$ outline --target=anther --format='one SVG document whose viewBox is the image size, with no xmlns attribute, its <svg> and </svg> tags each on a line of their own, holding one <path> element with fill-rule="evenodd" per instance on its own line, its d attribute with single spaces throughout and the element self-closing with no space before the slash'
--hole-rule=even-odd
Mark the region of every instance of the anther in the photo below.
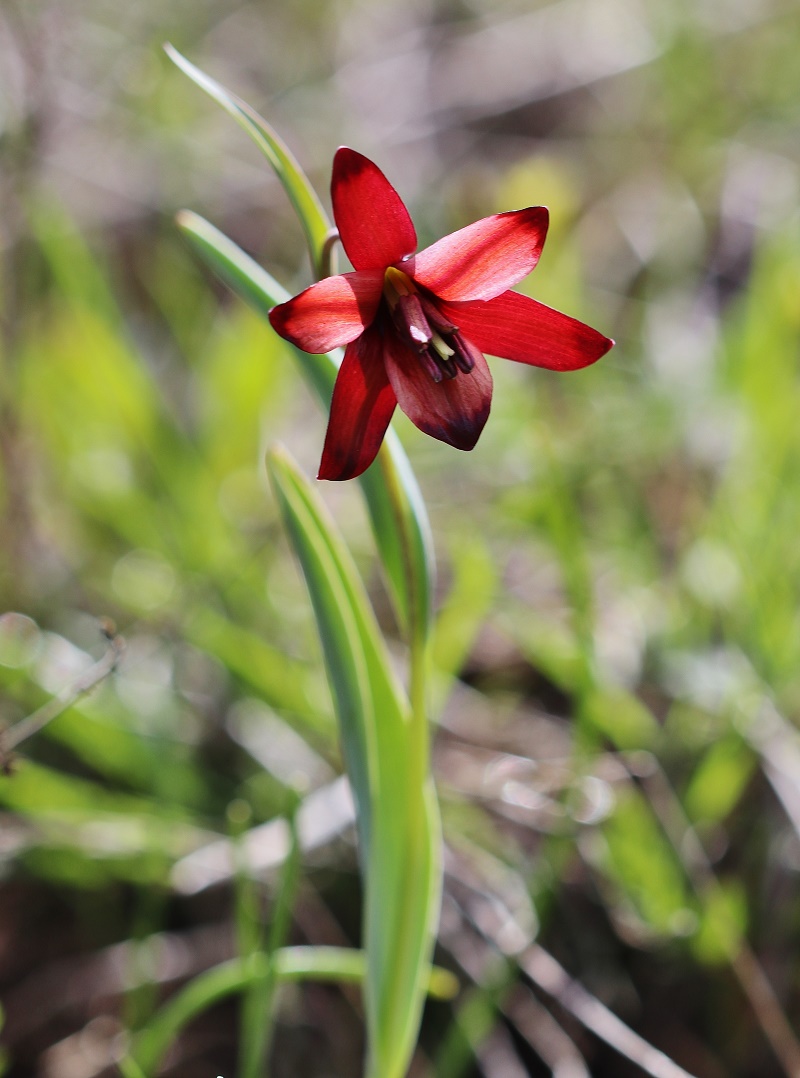
<svg viewBox="0 0 800 1078">
<path fill-rule="evenodd" d="M 429 348 L 426 348 L 419 353 L 419 358 L 425 371 L 437 385 L 446 376 L 437 361 L 435 356 Z"/>
<path fill-rule="evenodd" d="M 471 343 L 464 339 L 458 331 L 452 335 L 451 340 L 454 350 L 454 360 L 460 370 L 465 373 L 469 373 L 474 368 L 476 360 L 474 354 L 477 351 Z"/>
<path fill-rule="evenodd" d="M 390 307 L 394 307 L 398 300 L 402 296 L 408 296 L 417 292 L 410 278 L 404 273 L 391 266 L 386 269 L 384 279 L 384 293 L 389 303 Z"/>
<path fill-rule="evenodd" d="M 397 305 L 392 313 L 395 323 L 403 334 L 408 337 L 413 345 L 418 350 L 425 348 L 435 335 L 429 325 L 424 313 L 417 294 L 400 294 Z"/>
<path fill-rule="evenodd" d="M 432 327 L 436 329 L 440 334 L 450 334 L 458 331 L 458 327 L 443 316 L 435 304 L 430 301 L 426 296 L 420 294 L 420 302 L 427 318 Z"/>
<path fill-rule="evenodd" d="M 439 367 L 445 380 L 450 380 L 456 377 L 458 370 L 453 360 L 437 357 L 437 364 Z"/>
</svg>

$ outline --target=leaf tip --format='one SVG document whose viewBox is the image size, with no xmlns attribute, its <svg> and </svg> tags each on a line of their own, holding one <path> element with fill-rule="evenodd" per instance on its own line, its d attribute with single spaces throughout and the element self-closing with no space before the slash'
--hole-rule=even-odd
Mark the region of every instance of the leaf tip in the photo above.
<svg viewBox="0 0 800 1078">
<path fill-rule="evenodd" d="M 269 477 L 273 484 L 280 481 L 281 475 L 296 469 L 296 465 L 287 448 L 279 441 L 269 446 L 265 454 L 265 464 Z"/>
<path fill-rule="evenodd" d="M 174 220 L 177 227 L 183 230 L 187 230 L 191 229 L 197 217 L 197 215 L 192 211 L 186 209 L 182 209 L 176 212 Z"/>
</svg>

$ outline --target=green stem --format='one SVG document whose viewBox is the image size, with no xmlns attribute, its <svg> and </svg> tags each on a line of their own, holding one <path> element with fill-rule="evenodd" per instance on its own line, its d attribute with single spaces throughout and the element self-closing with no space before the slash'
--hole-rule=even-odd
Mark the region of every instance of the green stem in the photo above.
<svg viewBox="0 0 800 1078">
<path fill-rule="evenodd" d="M 336 245 L 339 240 L 339 231 L 333 227 L 327 234 L 315 262 L 317 269 L 318 275 L 317 279 L 320 280 L 335 274 L 337 268 L 336 261 Z"/>
<path fill-rule="evenodd" d="M 411 638 L 410 649 L 409 693 L 411 708 L 409 733 L 411 762 L 411 789 L 423 790 L 429 771 L 430 763 L 430 731 L 428 719 L 427 696 L 427 680 L 428 652 L 426 635 L 418 631 Z"/>
<path fill-rule="evenodd" d="M 240 1070 L 241 1078 L 263 1078 L 269 1073 L 266 1065 L 274 1024 L 274 1000 L 277 983 L 275 956 L 287 937 L 291 921 L 291 912 L 299 876 L 300 856 L 299 840 L 296 827 L 297 797 L 292 794 L 292 803 L 287 814 L 291 839 L 291 848 L 284 865 L 279 893 L 273 913 L 266 948 L 267 967 L 264 976 L 255 980 L 244 994 L 242 1012 L 242 1061 Z"/>
<path fill-rule="evenodd" d="M 429 733 L 427 713 L 427 654 L 430 590 L 415 569 L 414 540 L 407 511 L 407 504 L 394 463 L 387 453 L 381 453 L 380 461 L 403 557 L 404 576 L 406 581 L 406 631 L 409 649 L 409 694 L 411 707 L 410 734 L 412 749 L 412 778 L 420 781 L 413 784 L 411 789 L 421 789 L 428 774 L 429 762 Z"/>
<path fill-rule="evenodd" d="M 258 953 L 245 960 L 237 958 L 212 968 L 194 978 L 187 986 L 171 998 L 136 1037 L 131 1054 L 119 1064 L 125 1078 L 141 1078 L 157 1071 L 160 1061 L 173 1041 L 188 1022 L 219 1001 L 256 984 L 263 984 L 272 971 L 277 982 L 313 980 L 319 982 L 362 983 L 366 972 L 366 959 L 363 951 L 330 947 L 287 947 L 276 951 L 271 961 L 264 953 Z M 459 990 L 458 980 L 446 969 L 432 968 L 427 991 L 434 998 L 451 1000 Z"/>
</svg>

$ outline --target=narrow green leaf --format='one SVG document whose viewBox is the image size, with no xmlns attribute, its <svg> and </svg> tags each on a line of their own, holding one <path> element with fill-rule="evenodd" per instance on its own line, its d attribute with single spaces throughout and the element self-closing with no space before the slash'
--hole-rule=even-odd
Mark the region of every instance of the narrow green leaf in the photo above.
<svg viewBox="0 0 800 1078">
<path fill-rule="evenodd" d="M 176 215 L 176 223 L 213 271 L 240 296 L 266 318 L 274 306 L 289 299 L 291 295 L 265 270 L 228 237 L 203 217 L 189 210 L 181 210 Z"/>
<path fill-rule="evenodd" d="M 693 902 L 687 890 L 684 870 L 651 807 L 637 789 L 619 791 L 614 811 L 601 825 L 605 846 L 598 846 L 600 866 L 610 882 L 619 888 L 619 898 L 627 900 L 631 913 L 637 914 L 650 931 L 667 937 L 681 931 Z"/>
<path fill-rule="evenodd" d="M 594 686 L 588 691 L 585 702 L 585 714 L 588 722 L 620 749 L 629 750 L 652 749 L 659 734 L 659 726 L 651 711 L 631 692 L 619 686 Z"/>
<path fill-rule="evenodd" d="M 119 1061 L 118 1066 L 123 1078 L 149 1078 L 136 1061 L 130 1055 Z"/>
<path fill-rule="evenodd" d="M 411 740 L 410 705 L 397 684 L 372 610 L 350 555 L 319 497 L 283 450 L 273 450 L 268 457 L 268 468 L 290 539 L 304 571 L 315 612 L 341 732 L 344 753 L 358 810 L 361 857 L 366 889 L 364 937 L 369 962 L 365 995 L 369 1037 L 368 1075 L 384 1078 L 403 1078 L 415 1043 L 429 969 L 440 896 L 440 842 L 438 808 L 430 778 L 416 772 Z"/>
<path fill-rule="evenodd" d="M 289 538 L 303 569 L 313 605 L 341 735 L 343 750 L 358 812 L 362 858 L 370 848 L 371 822 L 377 767 L 375 757 L 376 693 L 388 713 L 387 720 L 398 724 L 404 721 L 400 692 L 391 673 L 386 657 L 378 650 L 379 631 L 347 551 L 323 505 L 284 450 L 272 450 L 266 461 Z"/>
<path fill-rule="evenodd" d="M 26 201 L 26 220 L 32 235 L 38 244 L 58 287 L 58 294 L 73 306 L 92 311 L 101 322 L 124 337 L 123 322 L 117 298 L 109 285 L 111 275 L 90 250 L 75 224 L 65 209 L 55 198 L 32 197 Z"/>
<path fill-rule="evenodd" d="M 432 635 L 431 654 L 433 669 L 438 680 L 434 692 L 433 715 L 439 714 L 450 690 L 452 680 L 458 676 L 468 656 L 493 600 L 496 584 L 496 571 L 491 553 L 482 541 L 469 537 L 458 541 L 451 553 L 453 584 L 437 616 Z"/>
<path fill-rule="evenodd" d="M 209 604 L 190 606 L 186 622 L 186 636 L 194 645 L 215 656 L 238 678 L 257 692 L 259 698 L 283 714 L 290 716 L 293 725 L 299 725 L 306 737 L 328 739 L 333 731 L 333 716 L 314 705 L 309 693 L 309 668 L 268 643 L 253 631 L 238 625 Z"/>
<path fill-rule="evenodd" d="M 270 960 L 263 952 L 244 960 L 238 958 L 220 964 L 200 974 L 164 1004 L 148 1024 L 135 1038 L 131 1053 L 124 1062 L 123 1074 L 152 1075 L 171 1044 L 187 1024 L 210 1007 L 228 997 L 263 982 L 270 974 Z M 364 951 L 332 947 L 297 946 L 282 948 L 275 952 L 272 964 L 273 975 L 279 983 L 308 981 L 363 984 L 367 966 Z M 451 1000 L 459 990 L 458 981 L 449 970 L 435 967 L 430 970 L 427 988 L 432 999 Z"/>
<path fill-rule="evenodd" d="M 756 768 L 756 763 L 752 750 L 736 736 L 729 736 L 713 743 L 693 774 L 683 799 L 686 810 L 691 819 L 706 823 L 722 821 L 732 812 L 742 796 Z"/>
<path fill-rule="evenodd" d="M 226 110 L 247 132 L 271 164 L 294 206 L 305 232 L 315 271 L 320 271 L 322 254 L 331 225 L 315 192 L 290 150 L 268 123 L 244 101 L 226 89 L 195 66 L 168 43 L 164 47 L 168 56 L 182 71 Z"/>
<path fill-rule="evenodd" d="M 279 893 L 271 914 L 271 922 L 265 950 L 268 967 L 267 975 L 245 991 L 242 1005 L 240 1047 L 240 1078 L 259 1078 L 267 1072 L 265 1067 L 272 1039 L 275 1016 L 275 993 L 277 985 L 277 971 L 273 958 L 285 941 L 291 926 L 291 915 L 299 876 L 300 858 L 300 847 L 296 824 L 298 798 L 294 797 L 287 817 L 291 839 L 290 851 L 284 863 Z M 256 914 L 258 909 L 257 894 L 250 880 L 241 872 L 239 886 L 245 909 L 243 920 L 247 918 L 247 904 L 249 896 L 255 899 L 252 912 Z M 246 958 L 247 929 L 246 924 L 239 951 Z M 258 953 L 261 948 L 255 947 L 250 953 Z"/>
<path fill-rule="evenodd" d="M 157 1013 L 135 1039 L 129 1058 L 133 1059 L 143 1073 L 149 1076 L 155 1073 L 164 1054 L 183 1028 L 195 1017 L 219 1001 L 266 977 L 268 970 L 268 961 L 263 954 L 258 954 L 245 961 L 237 959 L 218 965 L 195 977 Z"/>
<path fill-rule="evenodd" d="M 382 786 L 367 880 L 365 939 L 369 966 L 366 1001 L 369 1031 L 368 1078 L 404 1078 L 418 1033 L 441 902 L 441 830 L 438 803 L 431 780 L 422 791 L 413 789 L 400 768 L 392 769 L 392 757 L 381 750 Z M 404 813 L 405 831 L 398 835 L 397 819 Z"/>
<path fill-rule="evenodd" d="M 700 961 L 712 965 L 733 962 L 740 951 L 747 930 L 748 910 L 747 896 L 741 880 L 731 879 L 724 884 L 712 887 L 704 897 L 698 929 L 692 940 L 692 948 Z"/>
<path fill-rule="evenodd" d="M 277 977 L 282 981 L 300 981 L 307 980 L 357 983 L 363 981 L 366 971 L 365 953 L 360 950 L 327 946 L 295 946 L 282 948 L 275 954 L 275 968 Z M 460 986 L 454 973 L 440 967 L 431 967 L 427 982 L 427 993 L 431 998 L 446 1001 L 454 998 L 458 993 Z"/>
<path fill-rule="evenodd" d="M 238 295 L 266 319 L 274 306 L 290 298 L 289 293 L 265 270 L 223 233 L 201 216 L 189 210 L 182 210 L 176 216 L 177 225 L 209 267 Z M 341 362 L 341 353 L 311 354 L 292 349 L 301 366 L 301 370 L 325 406 L 329 405 L 338 368 Z"/>
<path fill-rule="evenodd" d="M 373 530 L 400 623 L 406 628 L 409 637 L 428 638 L 432 613 L 432 594 L 435 571 L 433 544 L 427 512 L 416 478 L 396 433 L 390 427 L 375 463 L 361 476 L 360 480 L 368 505 Z"/>
</svg>

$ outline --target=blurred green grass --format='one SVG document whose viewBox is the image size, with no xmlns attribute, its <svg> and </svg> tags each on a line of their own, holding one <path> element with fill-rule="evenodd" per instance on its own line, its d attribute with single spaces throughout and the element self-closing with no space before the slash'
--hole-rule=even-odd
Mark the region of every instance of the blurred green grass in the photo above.
<svg viewBox="0 0 800 1078">
<path fill-rule="evenodd" d="M 121 670 L 22 747 L 11 774 L 1 779 L 0 973 L 9 1075 L 56 1075 L 74 1034 L 102 1015 L 119 1015 L 126 987 L 153 980 L 155 994 L 231 953 L 197 933 L 230 924 L 232 897 L 226 885 L 189 896 L 176 888 L 175 864 L 228 833 L 228 805 L 243 798 L 257 827 L 283 814 L 290 791 L 324 785 L 339 767 L 332 711 L 306 594 L 283 539 L 261 466 L 266 445 L 283 438 L 310 472 L 316 467 L 326 421 L 300 384 L 282 341 L 202 273 L 170 220 L 186 204 L 215 221 L 291 288 L 308 282 L 301 237 L 277 186 L 240 132 L 160 56 L 165 37 L 256 105 L 280 128 L 324 191 L 334 146 L 349 141 L 380 162 L 411 206 L 424 243 L 480 215 L 545 201 L 554 219 L 543 260 L 523 289 L 617 337 L 617 348 L 593 369 L 565 378 L 496 361 L 493 415 L 476 451 L 462 456 L 397 421 L 431 510 L 442 574 L 435 654 L 442 711 L 435 764 L 451 851 L 440 957 L 459 969 L 458 939 L 471 931 L 464 887 L 494 896 L 509 924 L 538 939 L 628 1023 L 698 1077 L 783 1075 L 740 975 L 743 940 L 768 972 L 778 1011 L 800 1025 L 797 985 L 800 587 L 800 238 L 797 214 L 800 14 L 793 3 L 433 4 L 248 5 L 138 5 L 117 22 L 98 0 L 74 10 L 10 3 L 0 16 L 4 68 L 0 424 L 1 720 L 11 724 L 72 683 L 104 652 L 98 618 L 112 617 L 128 644 Z M 276 1074 L 353 1074 L 357 1067 L 360 1023 L 347 999 L 312 987 L 285 997 L 277 1034 Z M 310 942 L 353 942 L 359 901 L 352 844 L 339 840 L 307 855 L 293 932 Z M 133 948 L 104 999 L 80 991 L 64 1013 L 51 999 L 71 962 L 99 963 L 109 947 L 163 932 L 193 956 L 171 973 L 155 962 L 138 972 Z M 478 1038 L 465 1050 L 438 1004 L 425 1025 L 418 1074 L 495 1074 Z M 357 491 L 323 490 L 367 578 L 380 620 L 394 632 Z M 163 1073 L 234 1072 L 236 1025 L 222 1009 L 206 1040 L 189 1035 Z M 593 1075 L 639 1073 L 565 1020 Z M 537 1023 L 504 1048 L 536 1075 Z M 505 1030 L 490 977 L 480 986 L 489 1039 Z M 513 39 L 530 52 L 530 69 L 503 59 Z M 325 1050 L 327 1071 L 302 1041 L 305 1028 Z M 34 1018 L 30 998 L 48 999 Z"/>
</svg>

